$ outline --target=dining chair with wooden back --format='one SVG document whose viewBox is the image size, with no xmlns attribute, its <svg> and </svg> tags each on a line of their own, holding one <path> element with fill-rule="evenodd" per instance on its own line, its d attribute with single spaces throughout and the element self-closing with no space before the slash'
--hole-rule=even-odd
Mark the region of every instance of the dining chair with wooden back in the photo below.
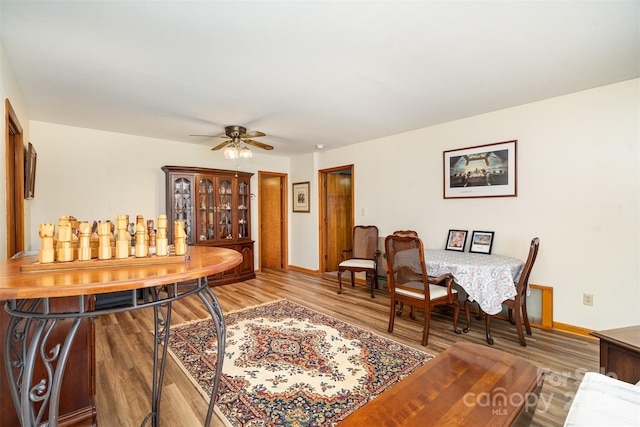
<svg viewBox="0 0 640 427">
<path fill-rule="evenodd" d="M 421 345 L 426 346 L 428 342 L 431 310 L 435 305 L 447 305 L 454 308 L 454 331 L 458 332 L 457 322 L 460 306 L 458 299 L 457 290 L 452 288 L 453 282 L 453 276 L 449 273 L 436 277 L 429 277 L 426 270 L 423 243 L 417 236 L 404 236 L 392 234 L 386 237 L 385 244 L 388 272 L 389 276 L 388 281 L 390 297 L 390 314 L 388 332 L 393 332 L 396 310 L 396 302 L 424 309 L 424 325 Z"/>
<path fill-rule="evenodd" d="M 538 253 L 539 245 L 539 237 L 534 237 L 531 242 L 528 256 L 516 286 L 516 297 L 503 301 L 503 303 L 508 309 L 509 318 L 511 323 L 515 323 L 518 336 L 521 346 L 527 346 L 522 328 L 523 323 L 528 336 L 532 336 L 532 332 L 527 312 L 527 295 L 529 278 Z M 492 315 L 486 314 L 486 340 L 489 345 L 493 345 L 494 341 L 490 333 L 490 326 Z M 468 310 L 468 299 L 465 303 L 465 310 Z M 515 321 L 512 320 L 515 315 Z"/>
<path fill-rule="evenodd" d="M 392 233 L 393 235 L 402 236 L 408 236 L 419 237 L 417 232 L 414 230 L 397 230 Z M 402 315 L 404 309 L 404 305 L 403 303 L 399 303 L 399 308 L 396 314 L 399 316 Z M 410 318 L 414 320 L 415 320 L 415 307 L 411 306 L 410 314 Z"/>
<path fill-rule="evenodd" d="M 374 287 L 378 288 L 377 273 L 377 261 L 379 254 L 378 247 L 378 227 L 370 225 L 366 226 L 358 225 L 353 228 L 352 247 L 353 248 L 342 250 L 341 254 L 342 260 L 338 266 L 338 277 L 339 287 L 338 294 L 342 293 L 342 283 L 341 276 L 344 271 L 349 271 L 351 274 L 351 280 L 352 288 L 355 284 L 355 273 L 360 272 L 365 272 L 365 281 L 371 274 L 370 284 L 371 294 L 371 298 L 374 298 Z M 350 253 L 350 257 L 346 256 Z"/>
<path fill-rule="evenodd" d="M 397 230 L 392 233 L 392 234 L 400 236 L 408 236 L 419 237 L 417 232 L 413 230 Z"/>
</svg>

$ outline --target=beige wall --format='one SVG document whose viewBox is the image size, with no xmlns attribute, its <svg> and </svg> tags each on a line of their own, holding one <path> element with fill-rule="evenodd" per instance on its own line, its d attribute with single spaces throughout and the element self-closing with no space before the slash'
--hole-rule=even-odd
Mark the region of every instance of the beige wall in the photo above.
<svg viewBox="0 0 640 427">
<path fill-rule="evenodd" d="M 6 130 L 4 126 L 4 119 L 6 115 L 5 106 L 5 98 L 9 100 L 23 128 L 23 136 L 25 145 L 29 140 L 29 117 L 23 102 L 22 96 L 14 78 L 13 72 L 7 60 L 3 45 L 0 42 L 0 110 L 3 122 L 0 140 L 2 148 L 0 151 L 0 176 L 6 177 Z M 7 259 L 7 245 L 6 198 L 6 185 L 0 185 L 0 199 L 2 204 L 0 207 L 2 214 L 0 217 L 0 259 Z M 30 201 L 25 199 L 25 215 L 24 220 L 25 224 L 29 224 L 30 220 Z M 28 229 L 25 233 L 25 246 L 28 246 L 30 237 Z"/>
<path fill-rule="evenodd" d="M 539 256 L 532 274 L 531 283 L 554 287 L 554 321 L 592 329 L 601 329 L 640 324 L 640 269 L 640 179 L 638 169 L 640 162 L 640 79 L 624 82 L 413 131 L 322 153 L 318 167 L 323 168 L 354 163 L 356 223 L 377 225 L 383 235 L 398 229 L 416 229 L 428 248 L 443 248 L 448 229 L 486 230 L 495 232 L 494 253 L 526 258 L 529 242 L 535 235 L 541 239 Z M 443 151 L 518 139 L 518 197 L 444 200 L 442 195 Z M 582 293 L 594 294 L 594 305 L 590 307 L 582 305 Z M 298 230 L 310 239 L 317 239 L 317 230 Z M 317 263 L 305 267 L 317 269 Z M 364 207 L 367 215 L 360 215 Z"/>
</svg>

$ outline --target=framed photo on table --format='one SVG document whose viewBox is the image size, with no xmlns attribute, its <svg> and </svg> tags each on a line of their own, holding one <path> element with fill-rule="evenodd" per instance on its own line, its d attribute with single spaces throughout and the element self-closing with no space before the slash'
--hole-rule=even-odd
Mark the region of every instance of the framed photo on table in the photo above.
<svg viewBox="0 0 640 427">
<path fill-rule="evenodd" d="M 517 197 L 517 151 L 517 140 L 445 151 L 443 153 L 443 199 L 456 198 L 503 197 Z"/>
<path fill-rule="evenodd" d="M 467 230 L 449 230 L 449 231 L 445 247 L 446 250 L 450 250 L 463 252 L 465 247 L 467 236 Z"/>
<path fill-rule="evenodd" d="M 470 245 L 469 252 L 475 253 L 490 254 L 491 252 L 494 234 L 494 232 L 484 231 L 473 231 Z"/>
<path fill-rule="evenodd" d="M 310 211 L 309 195 L 310 187 L 310 182 L 302 182 L 298 183 L 293 183 L 293 204 L 293 212 L 304 212 L 309 213 Z"/>
</svg>

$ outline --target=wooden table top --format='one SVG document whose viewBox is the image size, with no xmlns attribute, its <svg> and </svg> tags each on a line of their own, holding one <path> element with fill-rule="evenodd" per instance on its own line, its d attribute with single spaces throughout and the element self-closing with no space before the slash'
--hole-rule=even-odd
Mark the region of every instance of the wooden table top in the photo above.
<svg viewBox="0 0 640 427">
<path fill-rule="evenodd" d="M 29 272 L 22 272 L 19 266 L 37 262 L 37 256 L 0 261 L 0 300 L 42 298 L 87 295 L 129 290 L 187 281 L 219 273 L 233 268 L 242 262 L 242 254 L 234 250 L 215 247 L 189 246 L 187 252 L 188 260 L 184 262 L 161 264 L 82 268 L 57 271 Z M 95 261 L 92 265 L 100 265 Z"/>
<path fill-rule="evenodd" d="M 595 331 L 590 334 L 594 336 L 606 341 L 616 343 L 622 346 L 636 351 L 640 351 L 640 326 L 629 326 L 631 327 L 626 327 L 607 330 L 599 331 Z"/>
<path fill-rule="evenodd" d="M 529 393 L 537 392 L 542 384 L 543 373 L 528 361 L 499 350 L 466 342 L 458 342 L 453 345 L 400 382 L 390 388 L 339 423 L 339 427 L 399 426 L 414 427 L 437 426 L 486 425 L 497 426 L 510 425 L 522 411 Z M 535 411 L 535 406 L 527 410 Z"/>
</svg>

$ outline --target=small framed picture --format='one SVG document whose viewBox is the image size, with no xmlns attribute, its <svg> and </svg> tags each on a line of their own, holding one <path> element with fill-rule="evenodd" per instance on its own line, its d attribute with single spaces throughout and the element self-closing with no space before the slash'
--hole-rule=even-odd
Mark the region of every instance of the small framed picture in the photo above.
<svg viewBox="0 0 640 427">
<path fill-rule="evenodd" d="M 446 243 L 445 249 L 450 250 L 463 252 L 464 250 L 467 237 L 467 230 L 449 230 L 448 237 Z"/>
<path fill-rule="evenodd" d="M 309 213 L 310 211 L 309 195 L 310 187 L 310 182 L 301 182 L 299 183 L 293 183 L 292 193 L 293 201 L 293 212 L 304 212 Z"/>
<path fill-rule="evenodd" d="M 471 241 L 469 252 L 475 253 L 490 254 L 491 252 L 494 234 L 494 232 L 482 231 L 473 231 Z"/>
</svg>

